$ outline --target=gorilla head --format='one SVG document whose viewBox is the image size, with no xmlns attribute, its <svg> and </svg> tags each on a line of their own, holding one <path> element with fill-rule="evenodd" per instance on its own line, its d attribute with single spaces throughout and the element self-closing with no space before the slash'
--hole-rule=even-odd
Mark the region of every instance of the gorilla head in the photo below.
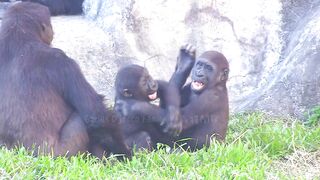
<svg viewBox="0 0 320 180">
<path fill-rule="evenodd" d="M 151 101 L 156 99 L 157 97 L 158 83 L 155 81 L 153 79 L 149 74 L 149 73 L 146 68 L 136 65 L 128 65 L 119 70 L 118 74 L 117 74 L 115 83 L 116 89 L 116 94 L 118 98 L 125 99 L 132 99 L 146 101 Z"/>
<path fill-rule="evenodd" d="M 53 31 L 50 18 L 50 13 L 48 8 L 44 6 L 38 4 L 32 3 L 17 3 L 9 9 L 4 15 L 2 25 L 2 29 L 6 29 L 3 31 L 23 31 L 23 34 L 30 37 L 35 38 L 35 37 L 47 44 L 50 45 L 53 39 Z M 20 24 L 19 28 L 13 29 L 13 23 L 11 23 L 15 21 Z"/>
<path fill-rule="evenodd" d="M 200 93 L 206 89 L 211 89 L 217 86 L 221 85 L 225 85 L 228 78 L 229 70 L 229 66 L 227 61 L 223 54 L 220 53 L 215 51 L 207 51 L 198 58 L 195 63 L 194 67 L 193 67 L 191 76 L 192 80 L 191 87 L 192 91 L 196 93 Z"/>
</svg>

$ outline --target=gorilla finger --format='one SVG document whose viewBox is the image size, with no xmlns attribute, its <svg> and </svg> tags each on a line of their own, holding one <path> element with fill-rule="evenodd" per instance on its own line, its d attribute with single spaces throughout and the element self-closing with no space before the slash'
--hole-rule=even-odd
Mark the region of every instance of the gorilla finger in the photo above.
<svg viewBox="0 0 320 180">
<path fill-rule="evenodd" d="M 184 51 L 182 52 L 186 51 L 186 48 L 188 44 L 185 44 L 180 47 L 180 51 Z"/>
<path fill-rule="evenodd" d="M 180 133 L 182 133 L 178 130 L 176 130 L 172 132 L 171 135 L 175 137 L 179 136 Z"/>
<path fill-rule="evenodd" d="M 165 128 L 163 132 L 171 136 L 173 136 L 174 135 L 174 131 L 170 130 L 169 128 Z"/>
<path fill-rule="evenodd" d="M 189 52 L 190 55 L 195 55 L 196 53 L 196 48 L 193 46 L 192 46 Z"/>
<path fill-rule="evenodd" d="M 169 130 L 166 126 L 163 130 L 164 133 L 168 133 Z"/>
<path fill-rule="evenodd" d="M 191 44 L 187 44 L 186 49 L 187 51 L 191 51 L 193 47 L 193 45 Z"/>
<path fill-rule="evenodd" d="M 173 136 L 177 136 L 181 133 L 181 129 L 179 128 L 167 128 L 166 130 L 165 128 L 165 133 L 169 133 L 168 134 Z"/>
<path fill-rule="evenodd" d="M 164 126 L 166 124 L 165 121 L 161 121 L 160 126 Z"/>
<path fill-rule="evenodd" d="M 178 130 L 171 130 L 168 134 L 175 137 L 179 135 L 180 134 Z"/>
</svg>

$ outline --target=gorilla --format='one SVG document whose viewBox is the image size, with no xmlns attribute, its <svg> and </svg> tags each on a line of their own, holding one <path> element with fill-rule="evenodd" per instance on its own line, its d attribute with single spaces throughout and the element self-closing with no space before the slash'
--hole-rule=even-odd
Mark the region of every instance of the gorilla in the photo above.
<svg viewBox="0 0 320 180">
<path fill-rule="evenodd" d="M 174 131 L 180 132 L 181 124 L 175 124 L 177 119 L 180 99 L 178 98 L 174 101 L 174 97 L 178 97 L 178 90 L 174 91 L 170 90 L 169 83 L 162 81 L 157 81 L 153 80 L 146 68 L 136 65 L 129 65 L 120 69 L 117 74 L 115 84 L 116 90 L 115 105 L 115 109 L 121 119 L 121 126 L 125 135 L 126 142 L 132 149 L 135 145 L 137 149 L 151 149 L 153 146 L 152 142 L 159 136 L 156 133 L 157 128 L 166 124 L 163 130 L 169 133 L 174 133 Z M 155 105 L 150 103 L 149 102 L 159 98 L 163 101 L 169 100 L 167 108 L 162 109 Z M 145 102 L 145 103 L 138 106 L 130 105 L 136 101 Z M 176 94 L 172 99 L 167 98 L 172 96 Z M 140 111 L 145 111 L 146 113 L 140 113 Z M 135 108 L 139 108 L 137 113 Z"/>
<path fill-rule="evenodd" d="M 103 103 L 103 98 L 95 92 L 95 91 L 86 80 L 76 62 L 65 54 L 62 50 L 50 47 L 51 42 L 53 38 L 53 32 L 50 20 L 50 13 L 47 7 L 39 4 L 27 2 L 19 2 L 9 7 L 4 15 L 0 31 L 0 144 L 10 148 L 22 145 L 29 149 L 34 149 L 34 154 L 51 153 L 55 156 L 64 155 L 70 156 L 79 153 L 85 152 L 90 150 L 91 146 L 101 146 L 90 140 L 91 134 L 95 135 L 95 132 L 103 131 L 108 133 L 116 143 L 111 147 L 113 152 L 123 154 L 130 156 L 131 153 L 124 141 L 123 135 L 119 126 L 119 121 L 113 113 L 106 109 Z"/>
<path fill-rule="evenodd" d="M 84 1 L 85 0 L 21 0 L 21 1 L 38 3 L 48 7 L 51 14 L 51 15 L 55 16 L 60 15 L 74 15 L 81 14 L 82 12 L 82 5 Z M 17 1 L 19 0 L 0 0 L 0 2 L 12 2 Z"/>
<path fill-rule="evenodd" d="M 184 59 L 186 62 L 183 66 L 176 67 L 175 73 L 172 77 L 169 82 L 157 80 L 158 81 L 153 80 L 146 68 L 136 65 L 129 65 L 119 70 L 116 77 L 115 85 L 116 89 L 115 108 L 118 113 L 118 115 L 123 117 L 122 126 L 124 131 L 127 144 L 132 148 L 134 146 L 139 149 L 151 149 L 155 147 L 157 142 L 161 142 L 167 144 L 172 144 L 172 142 L 168 135 L 174 135 L 180 133 L 182 127 L 182 123 L 180 119 L 180 99 L 179 90 L 182 87 L 183 83 L 178 84 L 179 81 L 184 81 L 188 77 L 183 74 L 189 74 L 191 69 L 191 68 L 186 65 L 188 60 L 191 64 L 195 60 L 189 60 L 188 56 L 192 57 L 195 51 L 193 46 L 187 45 L 181 48 L 179 59 Z M 159 98 L 160 100 L 160 107 L 150 103 L 149 102 Z"/>
<path fill-rule="evenodd" d="M 223 54 L 215 51 L 206 51 L 196 60 L 191 72 L 191 83 L 188 84 L 181 89 L 181 116 L 183 123 L 183 129 L 178 139 L 190 139 L 182 143 L 186 143 L 185 147 L 190 148 L 193 150 L 199 149 L 210 144 L 210 138 L 214 137 L 221 142 L 225 139 L 228 124 L 229 114 L 229 104 L 226 83 L 228 79 L 229 69 L 229 65 L 227 60 Z"/>
<path fill-rule="evenodd" d="M 183 148 L 191 150 L 196 150 L 201 148 L 210 144 L 210 138 L 214 137 L 221 142 L 225 139 L 227 129 L 229 112 L 228 97 L 226 83 L 228 79 L 229 67 L 228 63 L 223 54 L 215 51 L 208 51 L 203 53 L 200 57 L 195 60 L 194 53 L 185 55 L 178 58 L 176 69 L 170 81 L 179 91 L 178 95 L 180 99 L 180 108 L 177 113 L 179 114 L 177 122 L 182 122 L 182 130 L 178 137 L 171 136 L 167 133 L 159 131 L 159 128 L 155 128 L 154 132 L 158 132 L 158 135 L 156 141 L 172 145 L 170 142 L 178 142 Z M 141 114 L 150 116 L 159 121 L 161 120 L 156 113 L 147 111 L 143 102 L 135 101 L 126 104 L 132 108 L 121 108 L 128 114 Z M 184 86 L 186 80 L 190 73 L 192 82 Z M 170 98 L 176 98 L 177 94 L 171 94 Z"/>
</svg>

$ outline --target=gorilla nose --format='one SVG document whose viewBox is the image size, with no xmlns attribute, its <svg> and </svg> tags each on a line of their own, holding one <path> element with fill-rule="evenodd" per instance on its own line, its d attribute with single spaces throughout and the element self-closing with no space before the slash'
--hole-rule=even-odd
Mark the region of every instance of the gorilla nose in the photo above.
<svg viewBox="0 0 320 180">
<path fill-rule="evenodd" d="M 203 69 L 199 69 L 195 71 L 197 72 L 195 73 L 197 77 L 203 77 L 204 76 Z"/>
<path fill-rule="evenodd" d="M 154 82 L 149 84 L 149 88 L 152 90 L 157 90 L 157 83 Z"/>
<path fill-rule="evenodd" d="M 202 73 L 198 72 L 197 71 L 196 76 L 200 78 L 204 77 L 204 74 Z"/>
</svg>

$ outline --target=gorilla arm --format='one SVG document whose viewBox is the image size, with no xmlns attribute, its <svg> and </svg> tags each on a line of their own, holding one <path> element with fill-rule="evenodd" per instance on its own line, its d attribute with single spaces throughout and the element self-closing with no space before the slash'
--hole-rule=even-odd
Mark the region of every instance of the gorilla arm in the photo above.
<svg viewBox="0 0 320 180">
<path fill-rule="evenodd" d="M 149 122 L 153 122 L 165 126 L 163 131 L 172 135 L 175 135 L 181 132 L 182 124 L 179 118 L 180 118 L 179 105 L 180 107 L 180 98 L 178 90 L 168 83 L 163 81 L 158 81 L 158 96 L 160 99 L 160 107 L 150 103 L 146 101 L 141 101 L 129 99 L 124 101 L 125 100 L 117 100 L 116 110 L 118 111 L 127 118 L 136 119 Z"/>
<path fill-rule="evenodd" d="M 196 51 L 194 47 L 192 45 L 188 44 L 186 45 L 181 47 L 180 50 L 179 55 L 177 58 L 177 62 L 176 66 L 175 71 L 170 79 L 169 83 L 174 83 L 179 90 L 180 90 L 185 83 L 191 71 L 195 61 L 195 57 Z"/>
<path fill-rule="evenodd" d="M 128 100 L 117 100 L 116 105 L 116 111 L 120 113 L 123 117 L 124 116 L 129 119 L 134 119 L 132 120 L 138 119 L 142 121 L 152 122 L 162 124 L 164 119 L 163 118 L 165 114 L 165 110 L 164 110 L 153 104 L 148 103 L 150 102 L 136 100 L 130 99 L 126 99 Z"/>
<path fill-rule="evenodd" d="M 48 59 L 51 63 L 47 63 L 49 70 L 47 71 L 50 82 L 51 80 L 57 89 L 57 91 L 61 93 L 65 101 L 76 111 L 72 114 L 78 114 L 80 118 L 85 124 L 90 136 L 94 134 L 97 131 L 102 129 L 104 131 L 110 133 L 110 134 L 114 141 L 114 145 L 110 148 L 112 152 L 120 154 L 125 154 L 131 157 L 131 153 L 125 143 L 119 124 L 119 120 L 116 115 L 112 112 L 107 110 L 103 103 L 103 98 L 95 92 L 95 91 L 91 86 L 86 80 L 81 71 L 79 67 L 74 60 L 67 57 L 61 50 L 55 53 L 52 59 Z M 61 134 L 69 132 L 61 132 Z M 57 78 L 62 77 L 64 78 Z"/>
<path fill-rule="evenodd" d="M 85 123 L 88 129 L 92 129 L 104 126 L 107 120 L 113 120 L 113 118 L 109 118 L 107 111 L 103 103 L 101 96 L 100 97 L 86 80 L 81 71 L 79 67 L 74 60 L 67 57 L 62 51 L 58 50 L 60 52 L 55 52 L 55 56 L 49 56 L 55 58 L 50 59 L 48 63 L 49 68 L 48 73 L 49 78 L 58 90 L 62 95 L 67 103 L 78 113 Z M 57 78 L 59 77 L 65 77 L 63 78 Z"/>
</svg>

